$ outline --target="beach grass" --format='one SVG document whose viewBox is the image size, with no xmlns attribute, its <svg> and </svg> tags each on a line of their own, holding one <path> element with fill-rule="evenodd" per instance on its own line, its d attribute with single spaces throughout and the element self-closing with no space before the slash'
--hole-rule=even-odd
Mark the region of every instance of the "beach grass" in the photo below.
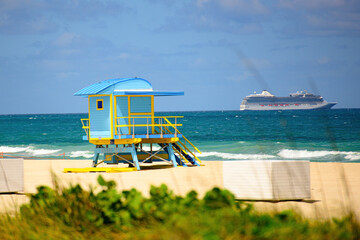
<svg viewBox="0 0 360 240">
<path fill-rule="evenodd" d="M 322 220 L 308 219 L 291 210 L 269 213 L 257 211 L 252 204 L 234 200 L 234 196 L 231 192 L 218 188 L 214 188 L 206 193 L 201 199 L 194 190 L 183 196 L 175 195 L 165 184 L 158 187 L 151 186 L 149 197 L 144 197 L 141 192 L 134 189 L 119 192 L 114 181 L 105 181 L 100 174 L 97 181 L 101 189 L 96 191 L 93 189 L 85 190 L 78 185 L 62 188 L 57 185 L 53 188 L 43 186 L 39 187 L 36 193 L 29 195 L 30 202 L 21 206 L 19 212 L 12 216 L 4 214 L 0 216 L 0 239 L 360 239 L 360 226 L 358 220 L 351 214 L 344 217 Z"/>
</svg>

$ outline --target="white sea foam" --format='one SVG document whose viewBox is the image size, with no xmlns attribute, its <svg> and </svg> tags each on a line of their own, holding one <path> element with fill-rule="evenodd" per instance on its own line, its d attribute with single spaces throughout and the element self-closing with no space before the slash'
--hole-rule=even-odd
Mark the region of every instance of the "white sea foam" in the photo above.
<svg viewBox="0 0 360 240">
<path fill-rule="evenodd" d="M 4 146 L 0 146 L 0 152 L 9 153 L 20 153 L 22 152 L 30 154 L 35 156 L 40 155 L 50 155 L 58 152 L 62 150 L 60 149 L 35 149 L 35 148 L 31 146 L 25 147 L 14 147 Z"/>
<path fill-rule="evenodd" d="M 298 150 L 296 150 L 282 149 L 278 154 L 279 157 L 290 159 L 295 159 L 310 158 L 308 159 L 316 158 L 320 158 L 328 156 L 342 156 L 346 159 L 352 161 L 360 160 L 360 152 L 356 152 L 336 151 L 324 151 L 326 150 L 318 151 Z"/>
<path fill-rule="evenodd" d="M 212 152 L 204 152 L 201 154 L 196 155 L 199 157 L 204 157 L 213 156 L 218 157 L 224 159 L 263 159 L 267 159 L 274 158 L 276 157 L 272 155 L 262 154 L 244 154 L 236 153 L 238 154 L 230 153 Z"/>
<path fill-rule="evenodd" d="M 36 149 L 30 148 L 24 151 L 28 153 L 29 153 L 35 156 L 42 155 L 50 155 L 58 152 L 62 150 L 60 149 Z"/>
<path fill-rule="evenodd" d="M 356 161 L 360 160 L 360 154 L 349 154 L 345 156 L 345 160 L 346 159 L 350 161 Z"/>
<path fill-rule="evenodd" d="M 74 152 L 70 152 L 69 156 L 72 158 L 84 157 L 85 158 L 92 158 L 94 155 L 94 153 L 89 151 L 72 151 Z"/>
<path fill-rule="evenodd" d="M 144 145 L 142 146 L 143 150 L 144 150 L 149 152 L 150 150 L 150 146 L 146 146 Z M 160 147 L 155 145 L 155 147 L 153 144 L 152 149 L 152 151 L 156 151 L 160 149 Z"/>
<path fill-rule="evenodd" d="M 14 147 L 4 146 L 0 146 L 0 152 L 8 153 L 12 153 L 23 152 L 30 149 L 30 147 Z"/>
</svg>

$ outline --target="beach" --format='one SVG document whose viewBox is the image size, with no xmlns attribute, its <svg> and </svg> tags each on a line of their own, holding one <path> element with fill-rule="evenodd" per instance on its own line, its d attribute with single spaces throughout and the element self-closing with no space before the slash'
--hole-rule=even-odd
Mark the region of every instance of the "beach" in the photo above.
<svg viewBox="0 0 360 240">
<path fill-rule="evenodd" d="M 81 168 L 91 166 L 91 160 L 24 160 L 24 193 L 6 194 L 0 194 L 0 212 L 12 214 L 18 209 L 20 205 L 29 201 L 27 193 L 35 193 L 38 186 L 43 185 L 54 187 L 55 181 L 62 187 L 79 184 L 85 189 L 90 189 L 91 185 L 97 190 L 101 189 L 97 182 L 97 177 L 100 174 L 107 180 L 114 180 L 119 191 L 134 188 L 142 192 L 144 196 L 149 196 L 149 190 L 152 185 L 158 186 L 164 183 L 176 194 L 180 195 L 184 195 L 193 189 L 198 192 L 200 199 L 206 192 L 214 187 L 223 187 L 223 180 L 222 161 L 204 161 L 204 166 L 198 167 L 186 167 L 154 169 L 131 172 L 109 173 L 63 173 L 64 168 Z M 315 218 L 323 218 L 340 217 L 345 215 L 351 211 L 359 218 L 360 214 L 360 199 L 356 196 L 360 196 L 360 163 L 317 162 L 310 162 L 311 198 L 300 201 L 248 201 L 254 204 L 257 211 L 279 211 L 287 209 L 293 209 L 303 214 L 304 217 Z"/>
</svg>

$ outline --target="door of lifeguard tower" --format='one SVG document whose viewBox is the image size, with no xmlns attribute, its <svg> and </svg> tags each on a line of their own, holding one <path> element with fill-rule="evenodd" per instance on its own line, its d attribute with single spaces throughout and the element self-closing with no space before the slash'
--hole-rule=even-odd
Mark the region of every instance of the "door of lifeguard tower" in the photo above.
<svg viewBox="0 0 360 240">
<path fill-rule="evenodd" d="M 93 96 L 89 96 L 89 107 L 90 129 L 90 138 L 108 139 L 112 138 L 111 127 L 111 117 L 112 119 L 111 110 L 111 104 L 112 104 L 110 95 L 97 95 Z"/>
</svg>

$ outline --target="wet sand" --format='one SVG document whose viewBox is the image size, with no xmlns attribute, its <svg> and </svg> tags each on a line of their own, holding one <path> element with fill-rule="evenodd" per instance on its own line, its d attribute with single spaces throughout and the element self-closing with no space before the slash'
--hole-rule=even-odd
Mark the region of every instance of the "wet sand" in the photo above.
<svg viewBox="0 0 360 240">
<path fill-rule="evenodd" d="M 135 188 L 142 192 L 145 196 L 149 196 L 149 190 L 151 185 L 158 186 L 164 182 L 176 194 L 184 195 L 191 190 L 196 190 L 201 198 L 208 190 L 214 187 L 223 187 L 223 179 L 222 162 L 218 161 L 204 162 L 205 166 L 199 167 L 183 167 L 145 170 L 141 171 L 116 173 L 63 173 L 63 168 L 68 168 L 87 167 L 91 166 L 91 160 L 24 160 L 24 193 L 10 194 L 0 194 L 0 213 L 14 213 L 17 208 L 22 204 L 28 202 L 28 197 L 24 194 L 36 192 L 36 188 L 41 185 L 54 186 L 54 175 L 61 186 L 80 184 L 83 188 L 87 189 L 91 186 L 97 186 L 97 178 L 99 174 L 103 175 L 106 180 L 114 180 L 117 184 L 117 188 L 120 190 Z M 360 213 L 360 163 L 324 163 L 310 162 L 311 188 L 311 198 L 301 201 L 283 201 L 277 202 L 255 201 L 250 201 L 255 205 L 255 209 L 261 211 L 278 211 L 291 208 L 302 213 L 305 217 L 318 218 L 340 217 L 352 210 L 359 219 Z"/>
</svg>

